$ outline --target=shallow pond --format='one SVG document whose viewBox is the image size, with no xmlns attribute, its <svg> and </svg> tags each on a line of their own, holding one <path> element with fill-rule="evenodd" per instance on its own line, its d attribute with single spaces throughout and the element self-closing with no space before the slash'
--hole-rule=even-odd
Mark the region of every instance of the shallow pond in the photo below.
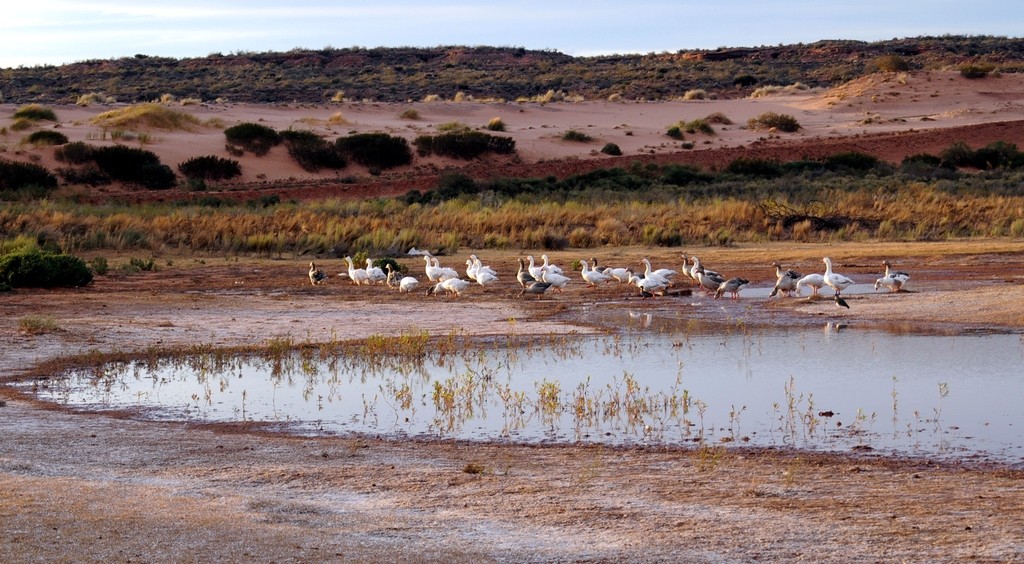
<svg viewBox="0 0 1024 564">
<path fill-rule="evenodd" d="M 660 329 L 650 313 L 619 313 L 624 330 L 613 336 L 569 337 L 508 346 L 504 342 L 465 347 L 455 354 L 427 354 L 425 359 L 378 362 L 350 356 L 320 358 L 315 354 L 290 353 L 275 360 L 240 358 L 147 364 L 141 362 L 71 373 L 68 377 L 30 384 L 40 397 L 87 409 L 142 408 L 145 418 L 181 420 L 274 422 L 300 433 L 365 433 L 389 436 L 445 437 L 530 442 L 602 442 L 618 444 L 677 444 L 703 441 L 707 444 L 778 446 L 844 451 L 853 449 L 952 458 L 990 458 L 1019 465 L 1024 459 L 1024 336 L 1001 334 L 958 336 L 897 333 L 832 324 L 787 329 L 689 323 L 687 328 Z"/>
</svg>

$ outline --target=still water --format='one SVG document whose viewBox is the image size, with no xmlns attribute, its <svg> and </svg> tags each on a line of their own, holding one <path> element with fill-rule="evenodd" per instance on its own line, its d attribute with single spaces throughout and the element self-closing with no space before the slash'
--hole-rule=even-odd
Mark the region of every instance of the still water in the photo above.
<svg viewBox="0 0 1024 564">
<path fill-rule="evenodd" d="M 354 432 L 395 437 L 405 436 L 531 442 L 603 442 L 613 444 L 684 444 L 781 446 L 840 451 L 857 450 L 948 458 L 984 458 L 1019 464 L 1024 462 L 1024 336 L 997 334 L 958 336 L 897 333 L 836 325 L 782 329 L 722 325 L 667 332 L 647 331 L 643 314 L 632 319 L 633 329 L 611 336 L 574 337 L 507 346 L 504 342 L 464 348 L 458 353 L 387 362 L 350 355 L 328 358 L 296 353 L 274 360 L 247 358 L 127 364 L 77 372 L 35 387 L 39 396 L 83 409 L 142 408 L 145 418 L 169 420 L 269 422 L 299 433 L 334 434 Z"/>
</svg>

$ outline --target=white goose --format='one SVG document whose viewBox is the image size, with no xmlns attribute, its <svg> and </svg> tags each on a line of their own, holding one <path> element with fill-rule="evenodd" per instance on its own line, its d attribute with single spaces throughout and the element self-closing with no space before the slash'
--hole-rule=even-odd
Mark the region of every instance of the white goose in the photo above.
<svg viewBox="0 0 1024 564">
<path fill-rule="evenodd" d="M 481 286 L 485 288 L 498 282 L 498 276 L 491 271 L 480 269 L 475 271 L 475 281 Z"/>
<path fill-rule="evenodd" d="M 546 254 L 542 255 L 543 264 L 542 266 L 552 273 L 561 275 L 564 274 L 563 270 L 559 267 L 553 264 L 549 263 L 549 258 Z"/>
<path fill-rule="evenodd" d="M 483 265 L 481 260 L 474 254 L 471 254 L 469 259 L 473 261 L 475 272 L 485 272 L 493 276 L 497 276 L 497 272 L 488 265 Z"/>
<path fill-rule="evenodd" d="M 683 260 L 682 273 L 688 278 L 692 279 L 694 278 L 692 270 L 693 267 L 689 263 L 688 258 L 686 254 L 682 254 L 681 256 Z"/>
<path fill-rule="evenodd" d="M 428 278 L 432 282 L 441 282 L 447 279 L 458 277 L 458 273 L 452 268 L 440 266 L 440 262 L 436 257 L 430 256 L 423 256 L 426 263 L 425 272 Z"/>
<path fill-rule="evenodd" d="M 722 277 L 724 279 L 719 272 L 704 267 L 697 256 L 692 256 L 691 259 L 693 265 L 691 269 L 691 276 L 698 285 L 702 284 L 699 273 L 702 272 L 707 276 L 714 277 Z"/>
<path fill-rule="evenodd" d="M 825 284 L 824 275 L 817 273 L 812 273 L 801 278 L 796 282 L 795 289 L 796 293 L 799 295 L 803 286 L 808 286 L 811 288 L 812 292 L 811 296 L 814 297 L 818 296 L 818 292 Z"/>
<path fill-rule="evenodd" d="M 406 276 L 401 278 L 399 282 L 399 291 L 408 293 L 414 291 L 418 287 L 419 283 L 418 279 L 412 276 Z"/>
<path fill-rule="evenodd" d="M 369 278 L 365 269 L 359 268 L 360 269 L 355 268 L 352 258 L 346 255 L 345 259 L 348 264 L 348 275 L 353 284 L 358 285 L 369 284 Z"/>
<path fill-rule="evenodd" d="M 604 270 L 604 274 L 609 274 L 610 276 L 621 283 L 627 283 L 632 273 L 629 269 L 621 267 L 609 267 Z"/>
<path fill-rule="evenodd" d="M 537 280 L 541 279 L 543 272 L 543 267 L 535 264 L 534 256 L 528 255 L 527 259 L 529 263 L 528 268 L 529 273 Z"/>
<path fill-rule="evenodd" d="M 667 282 L 661 279 L 646 277 L 642 278 L 631 273 L 629 283 L 638 287 L 641 291 L 641 295 L 645 297 L 652 296 L 656 294 L 662 294 L 666 291 L 668 286 Z"/>
<path fill-rule="evenodd" d="M 603 272 L 596 271 L 589 268 L 589 263 L 585 260 L 581 260 L 581 277 L 586 283 L 592 287 L 595 287 L 599 284 L 605 283 L 613 279 L 610 275 Z"/>
<path fill-rule="evenodd" d="M 387 276 L 381 268 L 373 266 L 373 260 L 370 258 L 366 258 L 366 271 L 369 284 L 378 284 L 387 280 Z"/>
<path fill-rule="evenodd" d="M 889 288 L 891 292 L 897 292 L 901 291 L 902 287 L 909 279 L 910 275 L 905 272 L 891 269 L 891 265 L 888 260 L 881 262 L 885 267 L 885 272 L 882 278 L 877 279 L 873 287 L 877 291 L 880 287 L 884 286 Z"/>
<path fill-rule="evenodd" d="M 570 279 L 567 277 L 549 270 L 549 267 L 542 267 L 541 280 L 552 285 L 550 286 L 561 293 L 562 289 L 569 283 Z"/>
<path fill-rule="evenodd" d="M 427 291 L 427 295 L 435 294 L 443 291 L 449 296 L 461 297 L 462 292 L 472 283 L 461 279 L 457 278 L 448 278 L 438 283 L 429 289 Z"/>
<path fill-rule="evenodd" d="M 310 267 L 308 274 L 311 284 L 315 286 L 315 285 L 320 284 L 325 282 L 328 277 L 324 271 L 316 268 L 315 264 L 311 260 Z"/>
<path fill-rule="evenodd" d="M 641 262 L 644 264 L 645 268 L 644 278 L 657 278 L 663 280 L 667 285 L 671 285 L 671 278 L 678 273 L 674 270 L 664 268 L 653 270 L 650 262 L 647 258 L 643 258 Z"/>
<path fill-rule="evenodd" d="M 825 257 L 822 259 L 826 266 L 826 270 L 824 274 L 824 278 L 825 284 L 832 288 L 837 296 L 841 295 L 842 290 L 849 286 L 854 284 L 853 280 L 843 275 L 833 272 L 831 259 L 829 257 Z"/>
</svg>

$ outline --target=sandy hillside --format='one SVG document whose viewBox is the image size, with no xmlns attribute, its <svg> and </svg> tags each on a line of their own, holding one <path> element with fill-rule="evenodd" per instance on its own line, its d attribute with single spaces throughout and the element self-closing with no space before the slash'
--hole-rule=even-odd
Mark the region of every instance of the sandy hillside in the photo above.
<svg viewBox="0 0 1024 564">
<path fill-rule="evenodd" d="M 441 124 L 457 122 L 480 129 L 492 118 L 501 118 L 517 144 L 518 162 L 528 164 L 558 160 L 606 160 L 600 150 L 606 142 L 618 144 L 626 158 L 664 156 L 683 162 L 702 163 L 703 154 L 715 149 L 801 143 L 818 145 L 825 141 L 900 132 L 919 133 L 967 126 L 1024 120 L 1024 76 L 1011 74 L 970 81 L 953 72 L 879 73 L 830 89 L 782 89 L 776 94 L 754 99 L 648 102 L 481 103 L 472 101 L 393 104 L 350 102 L 325 105 L 277 105 L 209 104 L 170 107 L 193 115 L 207 125 L 187 131 L 142 130 L 147 142 L 142 146 L 158 154 L 172 168 L 191 157 L 208 155 L 227 156 L 222 129 L 244 122 L 257 122 L 279 130 L 296 129 L 312 130 L 329 139 L 354 133 L 382 131 L 412 139 L 420 135 L 436 133 Z M 311 174 L 301 169 L 280 145 L 264 157 L 242 156 L 243 184 L 280 180 L 304 181 L 366 176 L 366 171 L 353 164 L 341 171 Z M 110 144 L 110 134 L 91 121 L 96 115 L 121 106 L 53 107 L 60 121 L 55 126 L 71 140 Z M 5 158 L 35 160 L 52 169 L 61 165 L 52 158 L 53 148 L 36 149 L 20 143 L 25 134 L 9 131 L 15 105 L 0 105 L 0 126 L 9 130 L 2 140 Z M 734 125 L 717 125 L 714 135 L 688 134 L 682 142 L 665 136 L 666 128 L 679 121 L 701 118 L 714 113 L 724 114 Z M 748 120 L 767 111 L 795 116 L 803 128 L 793 134 L 752 131 L 745 126 Z M 389 173 L 390 178 L 431 173 L 443 167 L 467 165 L 463 162 L 416 158 L 412 166 Z M 863 150 L 896 162 L 919 147 L 867 143 Z M 995 135 L 1008 141 L 1024 143 L 1024 128 L 1012 127 Z M 562 141 L 561 134 L 570 129 L 586 133 L 594 140 L 587 143 Z M 399 117 L 406 110 L 416 110 L 417 120 Z M 339 112 L 343 119 L 340 124 L 330 122 Z"/>
</svg>

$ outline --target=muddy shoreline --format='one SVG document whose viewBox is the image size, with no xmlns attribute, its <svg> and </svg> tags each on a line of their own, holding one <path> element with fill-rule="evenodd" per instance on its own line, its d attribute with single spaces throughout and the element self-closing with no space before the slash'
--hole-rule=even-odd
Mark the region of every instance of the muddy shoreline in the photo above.
<svg viewBox="0 0 1024 564">
<path fill-rule="evenodd" d="M 37 404 L 0 386 L 0 546 L 14 560 L 209 560 L 612 561 L 748 561 L 755 560 L 892 561 L 1010 561 L 1024 559 L 1024 470 L 970 459 L 959 463 L 858 453 L 819 453 L 772 448 L 624 447 L 395 440 L 364 436 L 296 437 L 245 425 L 203 425 L 136 421 L 129 415 L 80 414 Z M 469 334 L 592 331 L 592 325 L 572 323 L 578 309 L 608 302 L 654 312 L 675 306 L 667 299 L 643 300 L 612 286 L 591 291 L 580 285 L 541 300 L 516 300 L 512 288 L 451 300 L 352 287 L 337 279 L 323 287 L 310 287 L 299 260 L 242 260 L 213 264 L 177 258 L 174 266 L 134 276 L 104 277 L 85 290 L 18 291 L 0 299 L 0 335 L 6 345 L 0 369 L 4 380 L 28 373 L 44 361 L 92 351 L 142 351 L 204 343 L 225 347 L 254 345 L 284 335 L 301 342 L 425 330 L 445 335 L 456 324 Z M 894 257 L 915 275 L 909 292 L 851 296 L 851 310 L 840 310 L 829 301 L 742 299 L 723 304 L 767 323 L 786 320 L 817 324 L 829 320 L 951 332 L 1020 332 L 1024 325 L 1024 245 L 1017 241 L 832 247 L 826 251 L 859 280 L 871 280 L 882 257 Z M 706 250 L 707 263 L 766 284 L 764 247 Z M 792 245 L 766 249 L 809 271 L 821 259 L 821 247 Z M 18 320 L 30 315 L 53 315 L 60 329 L 39 335 L 22 334 Z M 671 262 L 676 253 L 621 248 L 607 253 L 609 260 L 646 254 L 655 262 Z M 513 254 L 487 257 L 509 281 Z"/>
</svg>

